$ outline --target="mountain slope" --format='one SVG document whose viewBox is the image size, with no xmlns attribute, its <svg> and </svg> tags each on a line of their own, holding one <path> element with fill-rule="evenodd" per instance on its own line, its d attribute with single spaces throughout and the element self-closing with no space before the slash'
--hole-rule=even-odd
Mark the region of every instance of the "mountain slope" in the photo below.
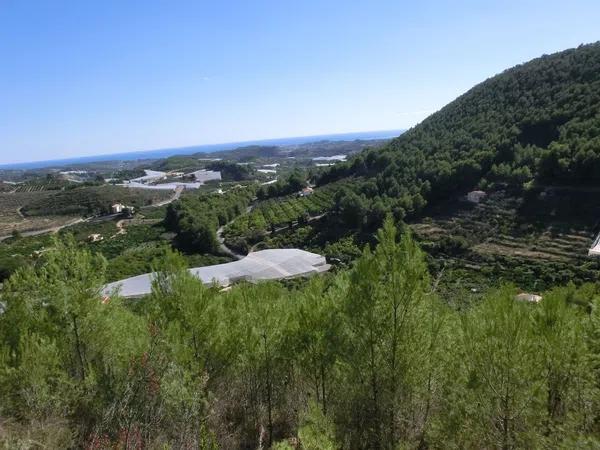
<svg viewBox="0 0 600 450">
<path fill-rule="evenodd" d="M 342 165 L 337 166 L 321 176 L 319 185 L 345 177 L 363 177 L 365 181 L 356 182 L 356 193 L 367 203 L 393 212 L 400 218 L 420 210 L 427 200 L 446 198 L 452 193 L 495 182 L 520 185 L 531 180 L 551 184 L 600 184 L 600 42 L 536 59 L 508 70 L 479 84 L 392 142 L 381 151 L 366 151 Z"/>
</svg>

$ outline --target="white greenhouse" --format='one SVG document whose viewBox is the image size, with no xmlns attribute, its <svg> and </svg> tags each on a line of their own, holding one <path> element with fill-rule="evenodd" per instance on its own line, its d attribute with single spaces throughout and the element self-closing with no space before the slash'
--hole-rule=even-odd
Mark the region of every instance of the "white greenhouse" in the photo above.
<svg viewBox="0 0 600 450">
<path fill-rule="evenodd" d="M 297 249 L 270 249 L 251 253 L 241 260 L 222 264 L 189 269 L 189 271 L 207 285 L 215 283 L 221 286 L 228 286 L 236 282 L 242 281 L 255 282 L 263 280 L 273 280 L 311 275 L 327 271 L 330 267 L 324 256 Z M 139 297 L 149 294 L 151 290 L 154 273 L 148 273 L 107 284 L 103 289 L 103 294 L 109 296 L 116 292 L 123 297 Z"/>
</svg>

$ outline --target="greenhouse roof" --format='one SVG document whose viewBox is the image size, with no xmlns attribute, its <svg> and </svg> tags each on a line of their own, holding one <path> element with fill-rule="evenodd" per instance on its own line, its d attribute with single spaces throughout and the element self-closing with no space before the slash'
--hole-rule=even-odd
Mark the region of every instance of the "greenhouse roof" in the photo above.
<svg viewBox="0 0 600 450">
<path fill-rule="evenodd" d="M 188 269 L 189 272 L 198 278 L 205 284 L 211 284 L 215 283 L 221 286 L 227 286 L 239 281 L 257 282 L 263 280 L 272 280 L 305 276 L 327 271 L 330 267 L 323 256 L 298 249 L 270 249 L 251 253 L 239 261 L 222 264 Z M 148 273 L 107 284 L 103 287 L 103 293 L 108 296 L 116 291 L 123 297 L 139 297 L 150 294 L 155 273 Z"/>
</svg>

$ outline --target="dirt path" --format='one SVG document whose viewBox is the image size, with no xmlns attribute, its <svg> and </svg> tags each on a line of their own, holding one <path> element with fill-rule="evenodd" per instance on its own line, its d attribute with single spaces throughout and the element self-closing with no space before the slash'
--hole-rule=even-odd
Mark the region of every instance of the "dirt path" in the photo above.
<svg viewBox="0 0 600 450">
<path fill-rule="evenodd" d="M 152 208 L 164 206 L 169 204 L 179 199 L 184 189 L 184 187 L 182 186 L 178 186 L 175 190 L 173 195 L 172 197 L 168 199 L 151 205 L 145 206 L 142 208 Z"/>
<path fill-rule="evenodd" d="M 20 232 L 20 235 L 24 237 L 28 237 L 40 235 L 50 233 L 56 233 L 62 229 L 87 221 L 86 219 L 81 218 L 77 218 L 65 224 L 58 226 L 37 230 L 28 231 Z M 0 242 L 13 237 L 11 233 L 10 235 L 0 236 Z"/>
<path fill-rule="evenodd" d="M 222 235 L 225 227 L 226 227 L 238 218 L 237 217 L 232 220 L 224 225 L 220 226 L 216 232 L 217 240 L 219 244 L 219 247 L 222 252 L 231 256 L 238 260 L 239 260 L 247 256 L 237 253 L 225 245 L 224 238 Z M 247 214 L 253 210 L 253 206 L 248 206 L 245 213 Z"/>
</svg>

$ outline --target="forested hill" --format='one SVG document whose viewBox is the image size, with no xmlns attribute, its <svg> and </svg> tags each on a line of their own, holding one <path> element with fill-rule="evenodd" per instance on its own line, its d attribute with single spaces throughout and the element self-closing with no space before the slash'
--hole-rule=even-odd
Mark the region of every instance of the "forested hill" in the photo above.
<svg viewBox="0 0 600 450">
<path fill-rule="evenodd" d="M 600 42 L 536 59 L 508 70 L 481 83 L 393 141 L 383 149 L 367 151 L 324 174 L 318 182 L 322 184 L 349 176 L 364 176 L 366 180 L 357 184 L 357 196 L 402 216 L 423 206 L 425 200 L 447 195 L 452 192 L 499 182 L 521 185 L 531 180 L 546 184 L 600 184 Z"/>
</svg>

